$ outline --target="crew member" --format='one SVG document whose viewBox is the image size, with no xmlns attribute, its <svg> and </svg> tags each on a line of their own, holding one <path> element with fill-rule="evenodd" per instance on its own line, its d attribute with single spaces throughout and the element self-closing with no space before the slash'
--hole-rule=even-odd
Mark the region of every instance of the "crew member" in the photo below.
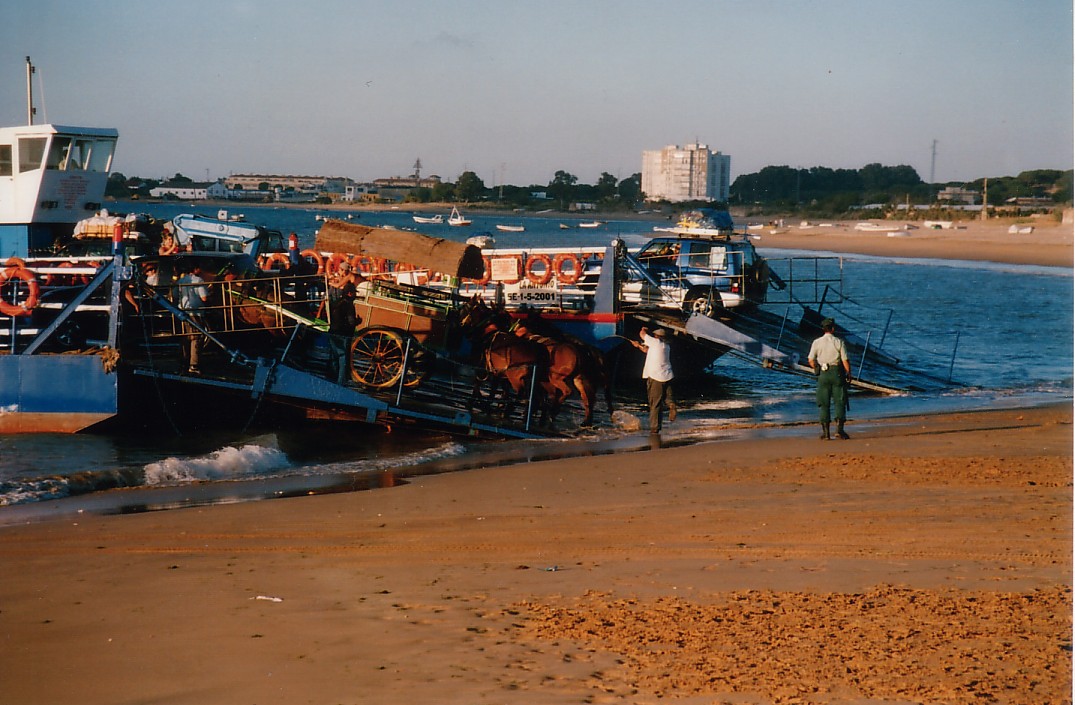
<svg viewBox="0 0 1075 705">
<path fill-rule="evenodd" d="M 640 329 L 641 343 L 631 341 L 635 347 L 646 352 L 646 358 L 641 377 L 646 380 L 647 397 L 649 410 L 649 425 L 651 434 L 658 434 L 662 428 L 662 410 L 666 404 L 669 411 L 669 422 L 675 421 L 677 411 L 671 388 L 673 373 L 670 358 L 670 346 L 666 341 L 667 332 L 663 329 L 658 327 L 651 336 L 646 326 Z"/>
<path fill-rule="evenodd" d="M 830 405 L 834 407 L 837 426 L 836 436 L 840 439 L 850 439 L 844 429 L 848 398 L 847 389 L 852 377 L 845 341 L 835 335 L 835 321 L 831 318 L 826 318 L 822 322 L 823 335 L 813 341 L 808 356 L 809 365 L 817 376 L 816 400 L 819 410 L 819 418 L 822 430 L 819 437 L 824 440 L 829 440 L 832 411 Z"/>
</svg>

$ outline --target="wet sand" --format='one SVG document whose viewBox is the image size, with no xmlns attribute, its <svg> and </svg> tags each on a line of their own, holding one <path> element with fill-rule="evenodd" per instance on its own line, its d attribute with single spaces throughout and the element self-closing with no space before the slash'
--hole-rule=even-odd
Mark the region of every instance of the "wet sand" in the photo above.
<svg viewBox="0 0 1075 705">
<path fill-rule="evenodd" d="M 408 485 L 378 490 L 122 516 L 91 516 L 0 529 L 0 692 L 5 703 L 147 703 L 658 703 L 1061 703 L 1071 699 L 1072 408 L 1054 407 L 895 419 L 880 425 L 851 425 L 852 441 L 824 442 L 808 437 L 729 441 L 627 454 L 538 462 L 416 478 Z"/>
</svg>

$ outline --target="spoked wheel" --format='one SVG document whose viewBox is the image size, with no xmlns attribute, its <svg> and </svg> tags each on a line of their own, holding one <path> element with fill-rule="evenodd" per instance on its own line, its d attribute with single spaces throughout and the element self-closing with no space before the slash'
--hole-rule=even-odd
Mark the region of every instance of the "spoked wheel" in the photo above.
<svg viewBox="0 0 1075 705">
<path fill-rule="evenodd" d="M 404 372 L 404 361 L 407 357 L 407 366 L 404 386 L 412 387 L 418 385 L 426 376 L 423 363 L 426 353 L 407 335 L 391 328 L 374 327 L 358 330 L 351 346 L 351 374 L 355 381 L 372 388 L 386 388 L 398 384 Z M 409 354 L 407 340 L 411 342 Z"/>
</svg>

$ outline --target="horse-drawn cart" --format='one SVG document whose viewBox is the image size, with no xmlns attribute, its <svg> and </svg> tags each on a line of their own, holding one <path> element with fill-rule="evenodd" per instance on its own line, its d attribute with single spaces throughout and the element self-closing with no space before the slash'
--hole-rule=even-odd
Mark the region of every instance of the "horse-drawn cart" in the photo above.
<svg viewBox="0 0 1075 705">
<path fill-rule="evenodd" d="M 446 351 L 451 347 L 453 304 L 447 293 L 403 285 L 363 284 L 354 304 L 356 318 L 359 323 L 350 345 L 349 363 L 352 380 L 372 389 L 394 388 L 402 381 L 404 387 L 414 387 L 426 379 L 432 370 L 432 359 L 438 351 Z"/>
</svg>

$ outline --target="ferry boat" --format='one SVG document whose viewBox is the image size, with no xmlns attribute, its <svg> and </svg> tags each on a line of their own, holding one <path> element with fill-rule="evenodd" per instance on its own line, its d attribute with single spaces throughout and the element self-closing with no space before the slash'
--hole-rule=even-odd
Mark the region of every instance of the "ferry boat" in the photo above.
<svg viewBox="0 0 1075 705">
<path fill-rule="evenodd" d="M 20 343 L 45 331 L 41 324 L 27 322 L 33 309 L 61 306 L 55 293 L 43 298 L 39 277 L 78 277 L 90 282 L 97 278 L 101 256 L 50 257 L 55 244 L 71 238 L 76 223 L 100 211 L 118 137 L 116 129 L 47 124 L 0 128 L 0 331 L 0 431 L 77 431 L 115 415 L 119 394 L 115 375 L 109 371 L 107 362 L 97 355 L 34 354 L 38 349 L 22 347 Z M 84 314 L 100 319 L 105 303 L 88 293 L 76 306 Z M 59 335 L 68 335 L 79 324 L 68 316 L 61 320 L 57 315 L 44 327 Z M 24 266 L 34 258 L 36 272 Z"/>
</svg>

